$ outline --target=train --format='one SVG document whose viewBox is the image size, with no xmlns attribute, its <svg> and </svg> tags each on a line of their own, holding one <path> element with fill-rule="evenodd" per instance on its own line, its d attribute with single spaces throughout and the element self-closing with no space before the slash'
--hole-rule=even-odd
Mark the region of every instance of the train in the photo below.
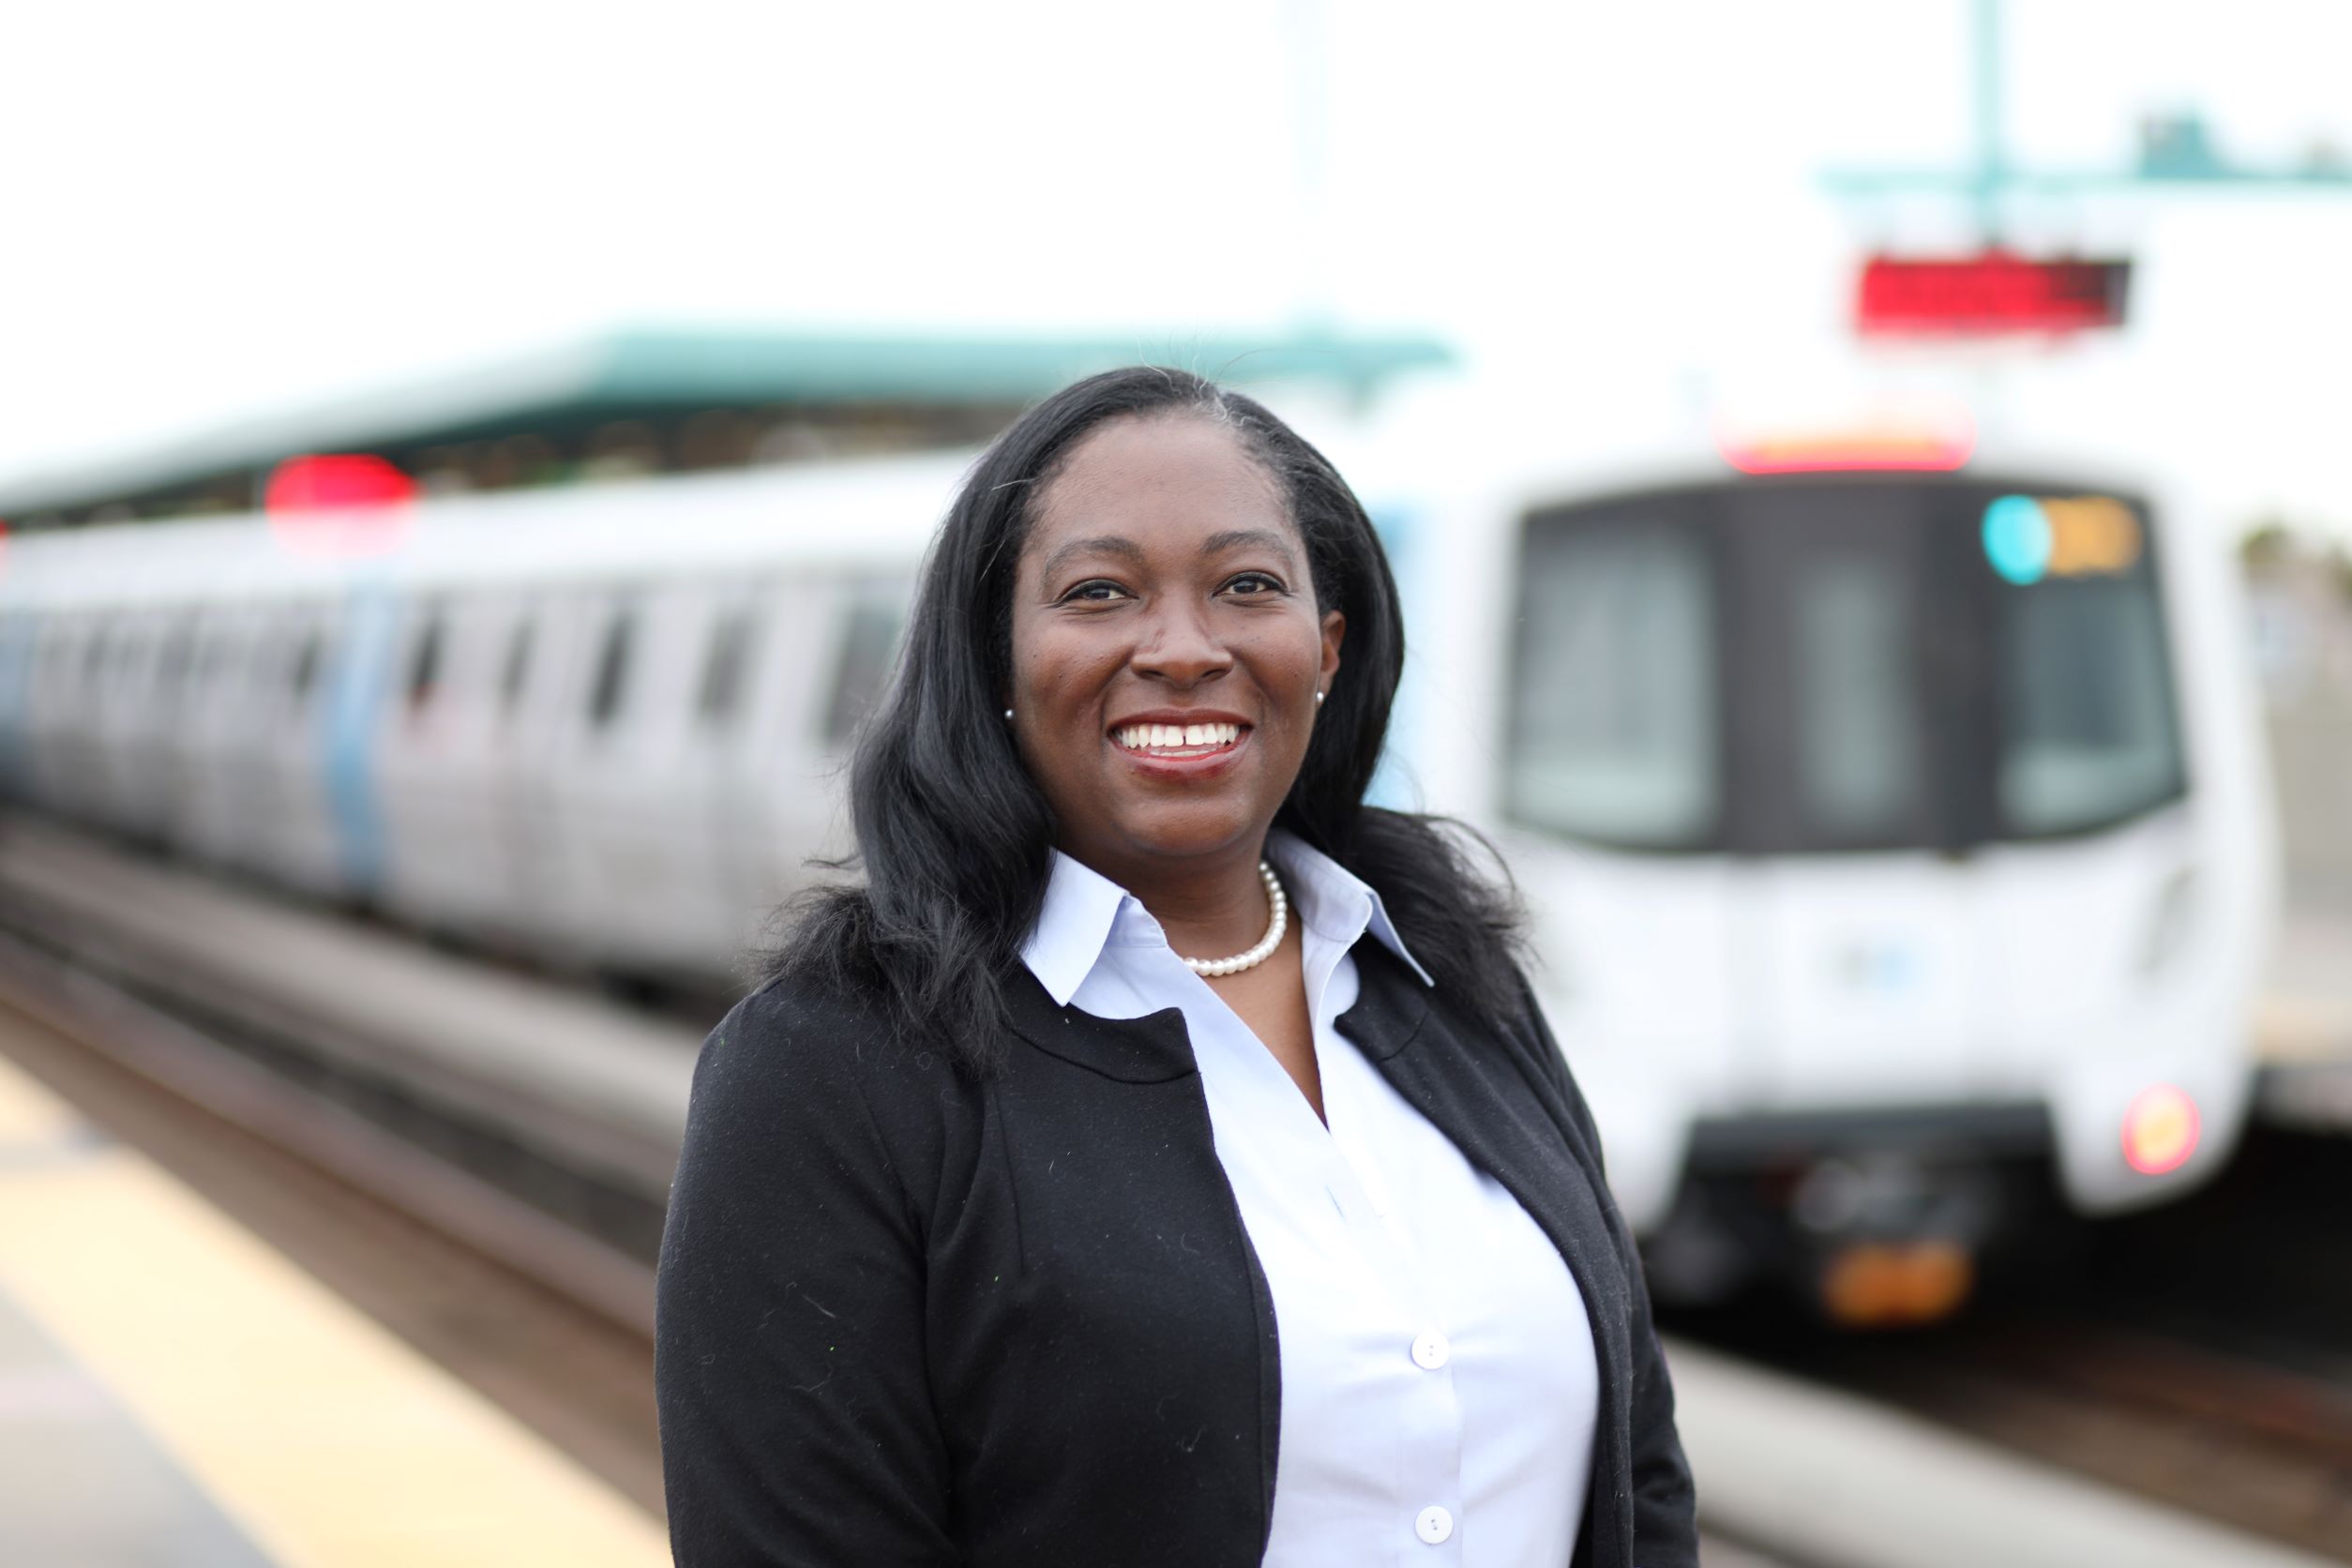
<svg viewBox="0 0 2352 1568">
<path fill-rule="evenodd" d="M 1953 1310 L 2043 1202 L 2088 1217 L 2179 1199 L 2225 1166 L 2250 1108 L 2253 1012 L 2277 900 L 2275 828 L 2232 557 L 2183 493 L 2060 455 L 1780 453 L 1759 473 L 1698 442 L 1594 465 L 1444 464 L 1338 430 L 1319 433 L 1387 537 L 1406 600 L 1410 659 L 1376 800 L 1455 814 L 1486 834 L 1534 911 L 1535 987 L 1602 1125 L 1611 1187 L 1667 1301 L 1720 1301 L 1762 1280 L 1797 1284 L 1844 1323 L 1925 1321 Z M 972 453 L 948 452 L 437 500 L 374 520 L 264 516 L 12 537 L 0 563 L 0 795 L 233 877 L 380 915 L 451 943 L 593 974 L 733 980 L 746 942 L 820 856 L 847 849 L 839 774 L 859 717 L 887 679 L 920 554 Z"/>
<path fill-rule="evenodd" d="M 1994 1266 L 2033 1289 L 2080 1266 L 2080 1224 L 2176 1202 L 2221 1172 L 2244 1133 L 2255 1074 L 2254 1013 L 2278 915 L 2280 872 L 2271 781 L 2234 551 L 2180 478 L 2090 458 L 1932 441 L 1840 440 L 1834 432 L 1753 446 L 1710 438 L 1560 472 L 1534 465 L 1455 500 L 1405 505 L 1420 691 L 1406 716 L 1419 796 L 1463 813 L 1493 836 L 1537 913 L 1538 990 L 1603 1128 L 1612 1192 L 1644 1244 L 1653 1294 L 1680 1303 L 1719 1302 L 1759 1281 L 1791 1289 L 1844 1325 L 1896 1327 L 1949 1316 Z"/>
</svg>

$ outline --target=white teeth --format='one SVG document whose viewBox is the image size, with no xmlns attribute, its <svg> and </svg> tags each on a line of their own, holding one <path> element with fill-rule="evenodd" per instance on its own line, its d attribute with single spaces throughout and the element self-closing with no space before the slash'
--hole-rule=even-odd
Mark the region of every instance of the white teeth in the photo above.
<svg viewBox="0 0 2352 1568">
<path fill-rule="evenodd" d="M 1131 749 L 1145 749 L 1218 747 L 1238 743 L 1241 725 L 1229 722 L 1184 726 L 1139 724 L 1122 727 L 1114 732 L 1115 742 Z"/>
</svg>

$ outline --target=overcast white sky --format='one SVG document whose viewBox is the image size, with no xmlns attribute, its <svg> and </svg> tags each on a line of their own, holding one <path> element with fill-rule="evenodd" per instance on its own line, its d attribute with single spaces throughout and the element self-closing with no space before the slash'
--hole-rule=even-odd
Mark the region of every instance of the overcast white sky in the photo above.
<svg viewBox="0 0 2352 1568">
<path fill-rule="evenodd" d="M 1646 418 L 1673 401 L 1770 399 L 1775 385 L 1854 373 L 1842 323 L 1847 270 L 1865 238 L 1933 241 L 1939 215 L 1842 210 L 1817 185 L 1829 164 L 1952 162 L 1968 150 L 1968 0 L 1651 0 L 1646 5 L 1206 0 L 1148 8 L 1079 0 L 914 5 L 276 4 L 14 7 L 0 29 L 0 144 L 11 150 L 0 197 L 0 475 L 22 472 L 626 322 L 1134 329 L 1146 345 L 1326 309 L 1346 324 L 1434 328 L 1470 353 L 1478 386 L 1530 422 Z M 1994 423 L 2203 450 L 2226 503 L 2352 528 L 2344 365 L 2352 333 L 2352 194 L 2290 199 L 2202 194 L 2045 208 L 2030 218 L 2042 238 L 2132 250 L 2141 264 L 2138 321 L 2125 340 L 1979 378 Z M 2122 167 L 2143 112 L 2194 105 L 2233 158 L 2283 164 L 2321 138 L 2352 152 L 2352 7 L 2330 0 L 2008 0 L 2008 141 L 2025 164 Z M 1324 218 L 1301 217 L 1320 144 Z"/>
</svg>

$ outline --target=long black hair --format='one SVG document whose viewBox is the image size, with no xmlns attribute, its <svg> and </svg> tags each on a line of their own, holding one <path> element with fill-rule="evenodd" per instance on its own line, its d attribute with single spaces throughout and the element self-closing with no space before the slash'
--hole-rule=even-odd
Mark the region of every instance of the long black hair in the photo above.
<svg viewBox="0 0 2352 1568">
<path fill-rule="evenodd" d="M 1002 712 L 1011 679 L 1011 605 L 1016 568 L 1041 491 L 1085 434 L 1115 417 L 1192 416 L 1228 428 L 1277 480 L 1306 550 L 1319 609 L 1345 613 L 1348 660 L 1319 716 L 1300 774 L 1274 819 L 1376 888 L 1407 946 L 1456 1003 L 1497 1025 L 1517 1015 L 1522 910 L 1507 876 L 1486 876 L 1470 858 L 1475 835 L 1449 821 L 1366 807 L 1363 799 L 1380 760 L 1405 651 L 1398 598 L 1385 554 L 1364 507 L 1323 455 L 1257 401 L 1180 369 L 1134 366 L 1072 384 L 1028 411 L 997 439 L 969 472 L 925 560 L 895 676 L 857 738 L 849 771 L 856 851 L 863 884 L 819 886 L 781 909 L 786 933 L 747 966 L 761 982 L 780 977 L 861 992 L 882 1003 L 903 1040 L 947 1051 L 964 1070 L 985 1075 L 1001 1060 L 1006 1031 L 1005 988 L 1018 980 L 1019 953 L 1042 908 L 1057 829 L 1053 813 L 1019 759 Z"/>
</svg>

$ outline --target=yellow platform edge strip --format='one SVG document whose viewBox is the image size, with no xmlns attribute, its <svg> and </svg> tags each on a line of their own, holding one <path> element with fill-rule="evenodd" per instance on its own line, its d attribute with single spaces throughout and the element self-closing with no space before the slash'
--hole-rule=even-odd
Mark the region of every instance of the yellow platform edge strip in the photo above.
<svg viewBox="0 0 2352 1568">
<path fill-rule="evenodd" d="M 659 1525 L 618 1493 L 132 1152 L 110 1145 L 65 1158 L 0 1160 L 0 1288 L 111 1392 L 280 1568 L 469 1568 L 475 1564 L 647 1568 L 671 1561 Z M 71 1110 L 0 1057 L 0 1149 L 61 1148 L 82 1123 Z"/>
</svg>

